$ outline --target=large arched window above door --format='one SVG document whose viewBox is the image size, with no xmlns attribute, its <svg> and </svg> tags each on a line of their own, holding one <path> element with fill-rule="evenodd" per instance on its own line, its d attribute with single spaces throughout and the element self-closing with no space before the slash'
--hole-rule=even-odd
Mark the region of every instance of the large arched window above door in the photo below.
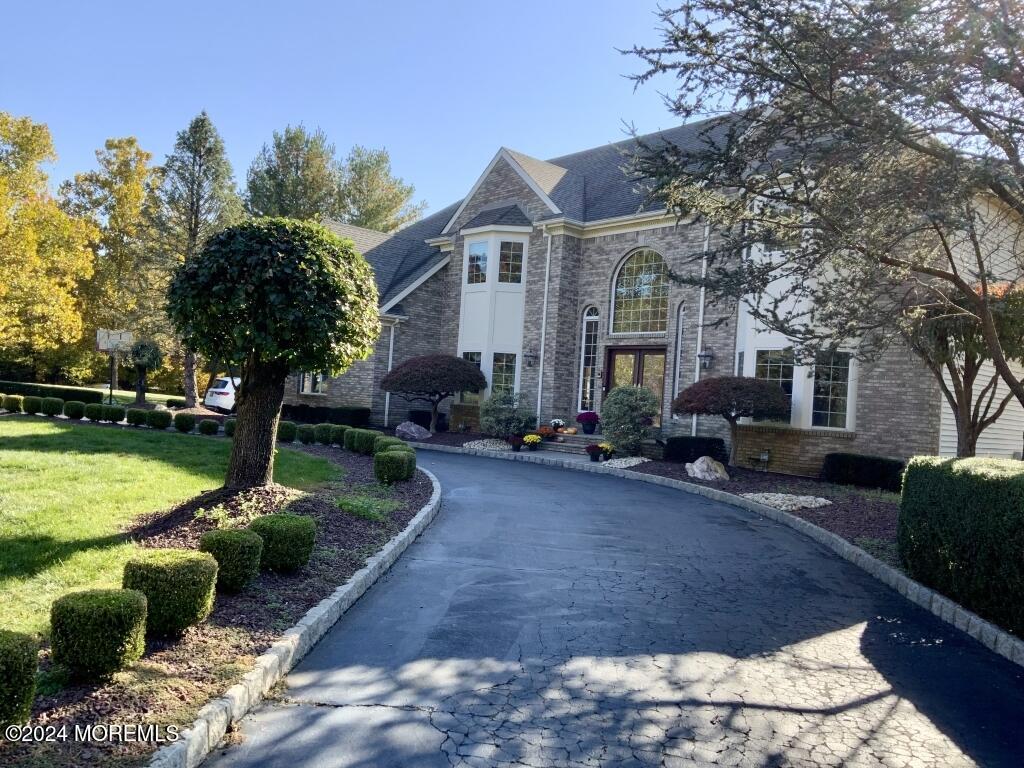
<svg viewBox="0 0 1024 768">
<path fill-rule="evenodd" d="M 612 334 L 665 333 L 668 322 L 668 276 L 665 261 L 658 253 L 650 249 L 644 248 L 631 253 L 621 264 L 614 280 L 612 302 Z"/>
</svg>

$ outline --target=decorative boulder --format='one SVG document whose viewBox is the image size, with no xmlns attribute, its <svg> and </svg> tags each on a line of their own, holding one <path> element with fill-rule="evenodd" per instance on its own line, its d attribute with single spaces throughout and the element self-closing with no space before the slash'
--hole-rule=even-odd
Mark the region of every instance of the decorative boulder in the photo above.
<svg viewBox="0 0 1024 768">
<path fill-rule="evenodd" d="M 395 437 L 408 441 L 421 441 L 429 439 L 431 435 L 430 431 L 411 421 L 406 421 L 397 426 L 395 432 Z"/>
<path fill-rule="evenodd" d="M 685 469 L 688 475 L 696 479 L 715 482 L 720 481 L 727 481 L 730 479 L 723 464 L 708 456 L 702 456 L 694 462 L 685 464 Z"/>
</svg>

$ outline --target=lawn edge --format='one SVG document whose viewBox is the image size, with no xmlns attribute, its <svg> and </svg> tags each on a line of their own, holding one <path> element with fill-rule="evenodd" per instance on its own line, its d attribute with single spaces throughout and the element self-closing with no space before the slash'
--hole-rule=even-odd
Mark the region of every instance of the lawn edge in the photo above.
<svg viewBox="0 0 1024 768">
<path fill-rule="evenodd" d="M 279 640 L 272 643 L 268 651 L 257 658 L 253 669 L 222 695 L 202 707 L 193 723 L 176 742 L 160 748 L 149 761 L 148 768 L 193 768 L 201 763 L 220 743 L 229 728 L 262 702 L 267 692 L 281 680 L 317 643 L 358 599 L 391 567 L 410 544 L 421 534 L 437 515 L 441 501 L 441 486 L 435 475 L 427 470 L 419 468 L 433 484 L 430 498 L 404 529 L 390 540 L 375 554 L 345 583 L 307 612 L 295 625 L 284 632 Z"/>
<path fill-rule="evenodd" d="M 417 449 L 539 464 L 585 472 L 609 475 L 671 488 L 706 497 L 768 518 L 800 532 L 827 548 L 946 623 L 965 633 L 992 651 L 1019 666 L 1024 667 L 1024 641 L 965 608 L 949 598 L 914 580 L 895 568 L 875 558 L 866 551 L 836 534 L 794 515 L 722 490 L 665 477 L 625 469 L 604 467 L 600 463 L 582 462 L 551 456 L 539 456 L 532 453 L 501 452 L 416 442 L 409 442 Z"/>
</svg>

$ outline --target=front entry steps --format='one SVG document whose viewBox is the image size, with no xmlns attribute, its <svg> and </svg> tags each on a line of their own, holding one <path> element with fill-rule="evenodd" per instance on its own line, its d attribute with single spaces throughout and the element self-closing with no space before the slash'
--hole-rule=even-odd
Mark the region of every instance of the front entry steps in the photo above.
<svg viewBox="0 0 1024 768">
<path fill-rule="evenodd" d="M 591 444 L 604 442 L 605 438 L 599 434 L 587 435 L 580 433 L 575 435 L 559 434 L 555 440 L 544 440 L 541 450 L 554 452 L 586 455 L 585 447 Z"/>
</svg>

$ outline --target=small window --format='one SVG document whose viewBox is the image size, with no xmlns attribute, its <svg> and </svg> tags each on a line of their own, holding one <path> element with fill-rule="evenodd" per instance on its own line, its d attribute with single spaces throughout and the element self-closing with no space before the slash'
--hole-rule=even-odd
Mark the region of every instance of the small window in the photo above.
<svg viewBox="0 0 1024 768">
<path fill-rule="evenodd" d="M 790 408 L 784 420 L 789 422 L 792 405 L 794 358 L 791 348 L 782 350 L 757 350 L 755 361 L 755 378 L 779 384 L 785 395 Z"/>
<path fill-rule="evenodd" d="M 488 255 L 486 242 L 477 242 L 469 245 L 467 273 L 467 284 L 479 284 L 486 283 L 487 279 L 487 269 Z"/>
<path fill-rule="evenodd" d="M 462 359 L 474 364 L 479 370 L 482 360 L 482 352 L 462 352 Z M 465 404 L 478 404 L 480 399 L 480 394 L 475 392 L 462 392 L 460 400 Z"/>
<path fill-rule="evenodd" d="M 819 355 L 815 363 L 814 372 L 812 426 L 846 429 L 847 417 L 851 354 L 846 352 L 832 352 Z"/>
<path fill-rule="evenodd" d="M 491 394 L 502 392 L 513 392 L 515 388 L 515 379 L 517 355 L 513 353 L 494 353 L 491 382 Z"/>
<path fill-rule="evenodd" d="M 513 283 L 518 284 L 522 282 L 523 257 L 524 247 L 523 242 L 503 241 L 500 246 L 499 263 L 499 273 L 498 277 L 499 283 Z"/>
<path fill-rule="evenodd" d="M 326 391 L 326 381 L 327 375 L 323 373 L 300 372 L 298 380 L 298 392 L 301 394 L 324 394 Z"/>
</svg>

